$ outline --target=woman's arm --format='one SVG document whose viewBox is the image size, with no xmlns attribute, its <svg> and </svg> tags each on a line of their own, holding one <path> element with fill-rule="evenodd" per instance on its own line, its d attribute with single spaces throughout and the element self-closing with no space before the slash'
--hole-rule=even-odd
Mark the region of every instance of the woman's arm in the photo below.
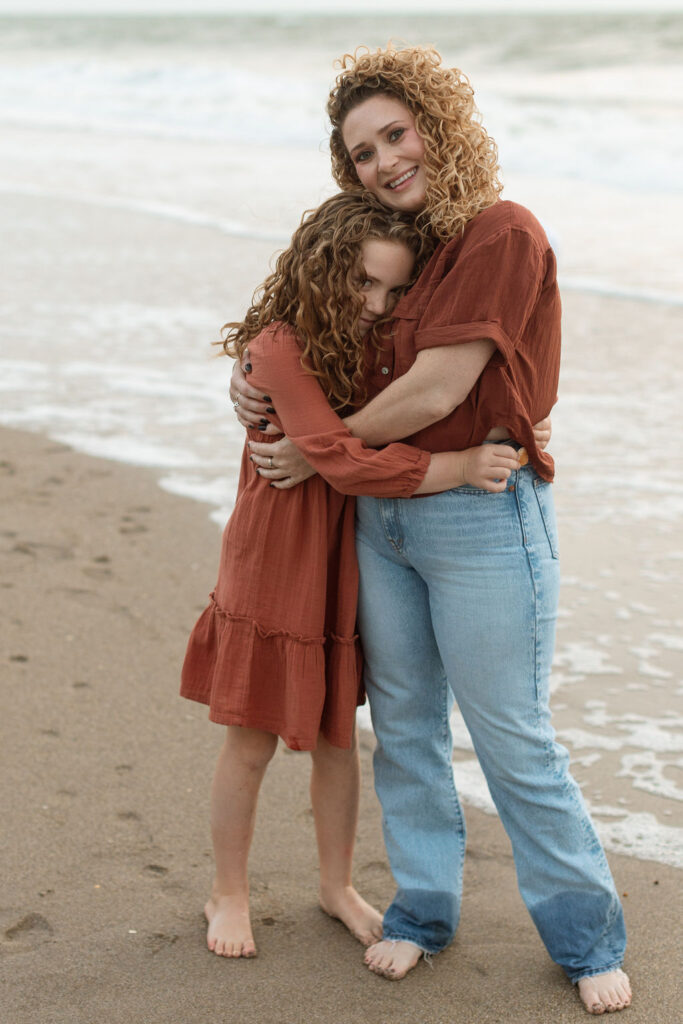
<svg viewBox="0 0 683 1024">
<path fill-rule="evenodd" d="M 463 344 L 426 349 L 417 354 L 416 361 L 407 373 L 393 382 L 362 409 L 346 418 L 345 422 L 354 436 L 361 437 L 371 446 L 380 445 L 406 437 L 448 416 L 464 399 L 472 388 L 495 349 L 493 341 L 483 339 Z M 252 372 L 248 354 L 242 365 L 236 361 L 233 368 L 229 392 L 238 420 L 244 427 L 257 429 L 266 434 L 278 433 L 270 421 L 274 411 L 273 398 L 248 382 L 245 373 Z"/>
<path fill-rule="evenodd" d="M 362 437 L 368 445 L 380 445 L 407 437 L 449 415 L 468 395 L 496 348 L 494 341 L 483 339 L 478 341 L 426 349 L 418 352 L 415 362 L 405 374 L 395 380 L 383 391 L 360 410 L 345 418 L 344 422 L 354 436 Z"/>
<path fill-rule="evenodd" d="M 263 393 L 260 389 L 253 387 L 247 380 L 246 374 L 252 371 L 248 349 L 243 353 L 242 360 L 234 360 L 229 390 L 229 397 L 238 420 L 245 429 L 257 429 L 266 434 L 276 434 L 280 431 L 270 422 L 270 418 L 275 414 L 271 396 Z"/>
</svg>

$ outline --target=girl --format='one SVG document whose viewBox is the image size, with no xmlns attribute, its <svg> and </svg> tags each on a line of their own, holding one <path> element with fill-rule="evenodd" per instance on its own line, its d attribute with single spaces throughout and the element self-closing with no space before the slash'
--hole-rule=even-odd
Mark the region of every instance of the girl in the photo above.
<svg viewBox="0 0 683 1024">
<path fill-rule="evenodd" d="M 465 452 L 435 454 L 396 443 L 376 452 L 351 435 L 331 406 L 342 411 L 361 399 L 368 355 L 363 339 L 375 322 L 391 311 L 426 246 L 407 218 L 391 213 L 370 197 L 341 193 L 305 218 L 240 324 L 227 324 L 226 351 L 240 357 L 248 344 L 254 381 L 278 408 L 271 422 L 293 439 L 318 473 L 299 488 L 280 492 L 270 486 L 245 445 L 235 509 L 225 529 L 217 585 L 190 638 L 182 674 L 182 695 L 209 705 L 211 719 L 228 727 L 212 783 L 211 820 L 216 869 L 212 893 L 206 905 L 208 947 L 218 955 L 252 957 L 256 952 L 249 916 L 247 863 L 261 781 L 280 735 L 291 749 L 312 751 L 311 795 L 320 860 L 320 904 L 327 913 L 338 918 L 366 945 L 382 937 L 381 918 L 351 887 L 351 862 L 357 821 L 359 774 L 354 710 L 363 697 L 356 627 L 357 571 L 354 542 L 354 493 L 402 497 L 438 491 L 465 484 L 500 492 L 519 462 L 514 448 L 487 445 Z"/>
<path fill-rule="evenodd" d="M 455 695 L 513 848 L 520 890 L 551 957 L 563 967 L 590 1013 L 620 1010 L 631 1004 L 630 984 L 621 967 L 625 945 L 623 914 L 599 840 L 550 723 L 548 697 L 558 593 L 557 545 L 551 491 L 553 460 L 535 444 L 532 423 L 549 412 L 555 400 L 559 368 L 560 306 L 553 254 L 541 226 L 527 209 L 501 200 L 496 147 L 479 122 L 469 81 L 456 69 L 443 68 L 439 54 L 429 47 L 348 54 L 329 100 L 333 175 L 343 189 L 365 188 L 390 209 L 414 215 L 416 226 L 438 246 L 415 285 L 394 309 L 395 328 L 379 359 L 385 374 L 369 371 L 368 387 L 377 397 L 345 420 L 354 435 L 373 445 L 405 438 L 432 452 L 510 437 L 527 447 L 530 461 L 498 496 L 464 488 L 413 502 L 361 497 L 357 505 L 357 544 L 361 574 L 359 624 L 366 660 L 365 681 L 377 736 L 375 779 L 397 893 L 384 918 L 384 939 L 367 950 L 369 969 L 392 979 L 404 977 L 424 952 L 436 953 L 452 941 L 459 915 L 466 828 L 453 784 L 448 716 Z M 270 452 L 289 486 L 309 472 L 282 441 Z M 232 382 L 248 420 L 263 409 L 238 376 Z"/>
</svg>

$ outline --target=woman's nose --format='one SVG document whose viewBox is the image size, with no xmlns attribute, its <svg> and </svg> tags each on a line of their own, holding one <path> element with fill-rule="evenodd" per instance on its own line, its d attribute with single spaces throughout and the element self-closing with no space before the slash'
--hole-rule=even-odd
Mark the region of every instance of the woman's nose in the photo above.
<svg viewBox="0 0 683 1024">
<path fill-rule="evenodd" d="M 395 167 L 398 158 L 394 150 L 389 147 L 380 145 L 377 152 L 378 168 L 381 172 L 385 172 L 389 171 Z"/>
</svg>

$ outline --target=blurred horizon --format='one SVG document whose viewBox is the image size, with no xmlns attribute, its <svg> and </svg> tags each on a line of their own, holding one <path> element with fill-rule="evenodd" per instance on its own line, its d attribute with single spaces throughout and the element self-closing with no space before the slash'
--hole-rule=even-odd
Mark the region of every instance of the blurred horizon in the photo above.
<svg viewBox="0 0 683 1024">
<path fill-rule="evenodd" d="M 109 0 L 70 0 L 21 0 L 0 0 L 0 16 L 47 16 L 112 17 L 137 15 L 146 17 L 185 15 L 199 17 L 206 15 L 224 16 L 284 16 L 339 17 L 361 14 L 366 16 L 385 15 L 399 17 L 416 14 L 414 0 L 377 0 L 373 3 L 356 0 L 329 3 L 321 10 L 318 0 L 216 0 L 201 0 L 196 5 L 186 0 Z M 585 14 L 638 14 L 683 13 L 683 0 L 655 0 L 651 4 L 641 0 L 523 0 L 466 0 L 454 6 L 453 0 L 428 0 L 420 5 L 419 15 L 446 15 L 456 18 L 462 15 L 485 14 L 531 14 L 538 16 Z"/>
</svg>

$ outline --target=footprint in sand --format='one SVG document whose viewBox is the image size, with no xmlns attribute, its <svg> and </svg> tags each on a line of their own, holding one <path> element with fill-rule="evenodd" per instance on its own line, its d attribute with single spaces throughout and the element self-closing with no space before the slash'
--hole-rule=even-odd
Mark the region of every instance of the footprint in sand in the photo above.
<svg viewBox="0 0 683 1024">
<path fill-rule="evenodd" d="M 111 569 L 103 566 L 87 566 L 82 569 L 81 572 L 90 578 L 97 579 L 111 578 L 112 574 Z"/>
<path fill-rule="evenodd" d="M 164 876 L 168 873 L 169 869 L 161 865 L 155 864 L 149 864 L 144 867 L 145 872 L 154 876 L 160 877 Z"/>
<path fill-rule="evenodd" d="M 162 949 L 167 948 L 177 942 L 179 937 L 177 934 L 169 934 L 161 932 L 162 933 L 154 933 L 146 937 L 144 941 L 145 945 L 153 955 L 159 953 Z"/>
<path fill-rule="evenodd" d="M 2 945 L 17 952 L 29 950 L 42 943 L 49 940 L 53 933 L 53 929 L 48 920 L 41 914 L 30 912 L 6 928 L 2 934 Z"/>
<path fill-rule="evenodd" d="M 131 515 L 122 515 L 121 520 L 122 525 L 119 528 L 119 532 L 123 534 L 128 534 L 148 532 L 148 527 L 141 523 L 137 522 L 135 517 Z"/>
</svg>

